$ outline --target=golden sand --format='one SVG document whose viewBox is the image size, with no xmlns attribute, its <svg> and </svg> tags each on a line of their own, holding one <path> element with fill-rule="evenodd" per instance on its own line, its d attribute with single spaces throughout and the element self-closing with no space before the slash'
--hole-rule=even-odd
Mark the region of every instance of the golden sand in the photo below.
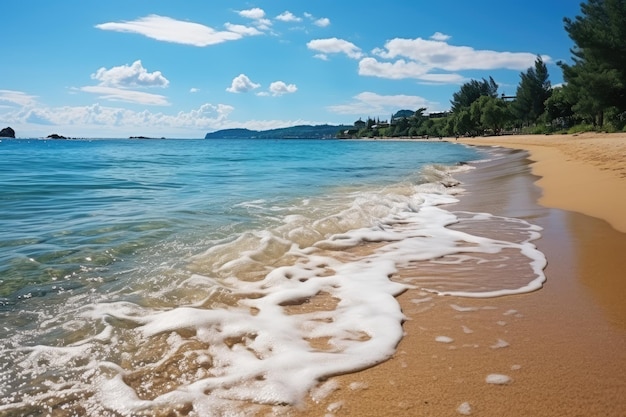
<svg viewBox="0 0 626 417">
<path fill-rule="evenodd" d="M 532 135 L 506 136 L 464 139 L 462 142 L 475 145 L 494 145 L 527 150 L 535 162 L 532 166 L 533 173 L 541 177 L 537 184 L 545 191 L 538 203 L 546 206 L 574 211 L 606 220 L 616 229 L 626 233 L 626 133 L 618 134 L 607 134 L 587 133 L 578 135 L 552 135 L 548 136 Z"/>
<path fill-rule="evenodd" d="M 459 210 L 481 210 L 500 215 L 522 217 L 544 228 L 537 246 L 547 257 L 546 284 L 541 290 L 528 294 L 488 299 L 473 299 L 435 296 L 416 290 L 406 291 L 399 299 L 407 319 L 404 325 L 405 335 L 392 359 L 368 370 L 332 378 L 294 415 L 331 416 L 624 416 L 626 409 L 626 232 L 626 135 L 589 135 L 575 136 L 519 136 L 467 139 L 463 142 L 475 145 L 496 145 L 529 151 L 530 161 L 522 153 L 518 164 L 471 173 L 461 178 L 469 192 L 458 205 Z"/>
</svg>

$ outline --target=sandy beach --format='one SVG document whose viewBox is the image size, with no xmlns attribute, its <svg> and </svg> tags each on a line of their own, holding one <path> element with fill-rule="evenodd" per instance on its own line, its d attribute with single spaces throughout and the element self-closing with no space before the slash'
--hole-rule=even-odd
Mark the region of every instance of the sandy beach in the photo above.
<svg viewBox="0 0 626 417">
<path fill-rule="evenodd" d="M 542 237 L 534 243 L 548 258 L 545 285 L 541 290 L 528 294 L 486 299 L 439 297 L 412 288 L 399 297 L 406 319 L 404 326 L 405 336 L 391 359 L 371 369 L 329 379 L 303 407 L 300 414 L 309 416 L 448 416 L 461 415 L 496 416 L 623 416 L 626 404 L 626 258 L 622 253 L 626 247 L 626 135 L 581 134 L 577 136 L 512 136 L 458 139 L 465 143 L 478 146 L 500 146 L 508 149 L 506 163 L 488 163 L 460 178 L 467 193 L 453 210 L 486 211 L 498 215 L 522 218 L 543 228 Z M 392 278 L 401 281 L 413 271 L 407 270 Z"/>
</svg>

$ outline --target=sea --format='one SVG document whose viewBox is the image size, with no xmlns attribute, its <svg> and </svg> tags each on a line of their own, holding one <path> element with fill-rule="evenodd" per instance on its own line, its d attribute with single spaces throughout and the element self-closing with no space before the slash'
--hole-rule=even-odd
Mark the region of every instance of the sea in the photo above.
<svg viewBox="0 0 626 417">
<path fill-rule="evenodd" d="M 396 296 L 412 288 L 437 296 L 485 298 L 534 291 L 542 286 L 546 259 L 534 244 L 542 230 L 526 220 L 454 210 L 466 192 L 457 177 L 501 157 L 496 150 L 471 147 L 447 141 L 369 140 L 213 140 L 121 139 L 59 140 L 2 138 L 0 146 L 0 416 L 147 416 L 170 415 L 209 416 L 250 416 L 271 408 L 278 415 L 302 404 L 313 389 L 329 377 L 369 368 L 390 358 L 403 335 L 404 316 Z"/>
</svg>

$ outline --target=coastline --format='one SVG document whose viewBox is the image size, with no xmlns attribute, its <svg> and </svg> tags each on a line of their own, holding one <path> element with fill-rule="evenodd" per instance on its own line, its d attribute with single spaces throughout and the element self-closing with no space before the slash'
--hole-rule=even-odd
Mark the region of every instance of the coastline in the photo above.
<svg viewBox="0 0 626 417">
<path fill-rule="evenodd" d="M 458 142 L 470 145 L 497 146 L 527 150 L 533 162 L 532 172 L 540 177 L 537 183 L 544 192 L 538 202 L 544 206 L 573 211 L 606 220 L 617 230 L 626 233 L 626 171 L 626 133 L 610 134 L 586 133 L 577 135 L 520 135 L 472 138 L 460 138 Z"/>
<path fill-rule="evenodd" d="M 557 138 L 529 136 L 465 139 L 460 142 L 472 145 L 498 146 L 509 148 L 504 164 L 488 164 L 460 177 L 467 192 L 453 210 L 487 211 L 493 214 L 523 218 L 543 228 L 542 237 L 534 243 L 547 257 L 546 282 L 543 288 L 533 293 L 479 300 L 455 297 L 438 297 L 416 290 L 409 290 L 397 298 L 407 318 L 404 324 L 405 335 L 391 359 L 366 371 L 331 378 L 313 400 L 309 399 L 301 411 L 301 415 L 372 416 L 464 415 L 550 416 L 591 415 L 620 416 L 626 407 L 626 351 L 626 307 L 623 302 L 626 292 L 626 258 L 614 255 L 626 247 L 626 238 L 618 215 L 626 196 L 618 190 L 625 190 L 624 160 L 619 152 L 624 149 L 624 135 L 611 136 L 596 142 L 596 135 L 582 135 L 574 140 L 570 136 Z M 583 202 L 588 199 L 597 199 L 602 210 L 581 214 L 590 210 Z M 559 187 L 568 188 L 574 182 L 577 186 L 563 202 Z M 610 187 L 596 186 L 595 181 L 609 181 Z M 579 154 L 568 144 L 580 148 Z"/>
</svg>

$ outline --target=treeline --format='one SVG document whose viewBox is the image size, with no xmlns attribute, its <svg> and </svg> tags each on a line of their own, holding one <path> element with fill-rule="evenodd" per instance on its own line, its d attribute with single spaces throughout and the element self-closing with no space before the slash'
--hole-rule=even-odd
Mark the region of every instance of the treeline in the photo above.
<svg viewBox="0 0 626 417">
<path fill-rule="evenodd" d="M 599 130 L 610 132 L 626 131 L 626 0 L 589 0 L 581 5 L 581 15 L 572 19 L 564 18 L 565 30 L 576 45 L 571 50 L 573 64 L 557 62 L 563 73 L 564 85 L 552 87 L 548 71 L 542 57 L 538 56 L 533 66 L 520 74 L 520 80 L 514 97 L 498 96 L 498 84 L 492 79 L 473 80 L 462 85 L 459 91 L 453 94 L 450 112 L 436 115 L 426 115 L 426 107 L 414 112 L 403 110 L 393 115 L 389 121 L 374 120 L 370 118 L 363 122 L 359 120 L 351 130 L 339 132 L 339 136 L 361 137 L 438 136 L 499 134 L 511 132 L 522 133 L 548 133 Z"/>
</svg>

